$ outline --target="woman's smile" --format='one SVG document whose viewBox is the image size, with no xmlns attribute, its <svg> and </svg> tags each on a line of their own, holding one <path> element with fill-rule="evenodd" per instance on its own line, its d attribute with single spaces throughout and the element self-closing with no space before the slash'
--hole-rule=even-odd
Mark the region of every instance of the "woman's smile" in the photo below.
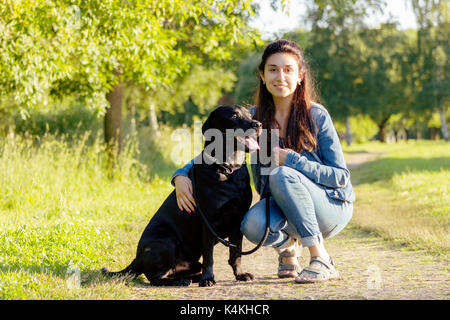
<svg viewBox="0 0 450 320">
<path fill-rule="evenodd" d="M 288 88 L 286 84 L 275 84 L 275 87 L 280 90 L 282 90 L 286 88 Z"/>
</svg>

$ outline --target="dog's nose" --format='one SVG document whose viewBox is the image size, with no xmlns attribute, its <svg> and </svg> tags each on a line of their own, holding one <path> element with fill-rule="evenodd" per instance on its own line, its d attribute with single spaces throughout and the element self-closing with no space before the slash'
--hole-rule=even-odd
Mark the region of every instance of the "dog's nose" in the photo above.
<svg viewBox="0 0 450 320">
<path fill-rule="evenodd" d="M 254 121 L 252 125 L 252 127 L 258 130 L 262 128 L 262 123 L 258 122 L 259 121 Z"/>
</svg>

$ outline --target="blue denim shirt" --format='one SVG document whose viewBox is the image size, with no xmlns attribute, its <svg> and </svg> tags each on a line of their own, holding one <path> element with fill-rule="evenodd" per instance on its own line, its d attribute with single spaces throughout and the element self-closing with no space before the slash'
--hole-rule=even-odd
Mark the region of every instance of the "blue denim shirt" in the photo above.
<svg viewBox="0 0 450 320">
<path fill-rule="evenodd" d="M 309 110 L 315 127 L 315 133 L 317 140 L 317 152 L 304 150 L 300 154 L 290 149 L 285 160 L 284 165 L 297 170 L 316 183 L 324 187 L 329 197 L 343 201 L 351 202 L 355 202 L 355 194 L 350 179 L 350 173 L 345 162 L 340 141 L 328 111 L 324 107 L 314 102 Z M 261 176 L 261 163 L 251 165 L 252 172 L 256 190 L 260 195 L 264 189 L 268 176 Z M 180 174 L 187 176 L 189 171 L 193 166 L 194 158 L 183 167 L 175 171 L 172 177 L 172 185 L 173 183 L 173 178 Z M 253 116 L 256 107 L 252 106 L 249 110 Z"/>
</svg>

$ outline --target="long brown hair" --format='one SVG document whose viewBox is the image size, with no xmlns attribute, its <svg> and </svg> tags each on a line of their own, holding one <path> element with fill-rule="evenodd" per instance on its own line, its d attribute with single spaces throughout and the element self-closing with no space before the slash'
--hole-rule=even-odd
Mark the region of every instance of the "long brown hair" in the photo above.
<svg viewBox="0 0 450 320">
<path fill-rule="evenodd" d="M 267 59 L 272 55 L 278 53 L 289 53 L 297 60 L 299 71 L 303 76 L 303 80 L 297 87 L 294 92 L 290 114 L 286 130 L 285 143 L 284 147 L 289 148 L 299 153 L 305 149 L 309 151 L 316 149 L 317 145 L 316 137 L 313 132 L 313 125 L 309 110 L 311 106 L 311 100 L 318 101 L 318 96 L 314 87 L 309 67 L 299 46 L 294 42 L 286 40 L 279 40 L 269 44 L 265 49 L 259 67 L 259 71 L 264 75 L 264 70 Z M 256 107 L 255 114 L 255 119 L 263 123 L 263 128 L 269 129 L 269 135 L 271 129 L 279 129 L 279 125 L 275 119 L 275 105 L 272 95 L 267 89 L 260 76 L 259 83 L 255 97 L 255 103 Z"/>
</svg>

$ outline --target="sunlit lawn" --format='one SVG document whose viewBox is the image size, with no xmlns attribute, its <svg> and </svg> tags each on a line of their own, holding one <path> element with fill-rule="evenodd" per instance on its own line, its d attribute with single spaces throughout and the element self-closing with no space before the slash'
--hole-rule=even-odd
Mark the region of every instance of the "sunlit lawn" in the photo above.
<svg viewBox="0 0 450 320">
<path fill-rule="evenodd" d="M 406 244 L 408 248 L 421 248 L 436 253 L 448 255 L 450 243 L 450 143 L 441 141 L 434 142 L 428 141 L 411 141 L 390 145 L 384 145 L 376 143 L 346 147 L 344 151 L 352 153 L 356 151 L 377 152 L 385 152 L 375 160 L 352 171 L 352 180 L 355 187 L 357 199 L 352 223 L 358 226 L 375 232 L 390 240 L 394 240 L 400 244 Z"/>
</svg>

